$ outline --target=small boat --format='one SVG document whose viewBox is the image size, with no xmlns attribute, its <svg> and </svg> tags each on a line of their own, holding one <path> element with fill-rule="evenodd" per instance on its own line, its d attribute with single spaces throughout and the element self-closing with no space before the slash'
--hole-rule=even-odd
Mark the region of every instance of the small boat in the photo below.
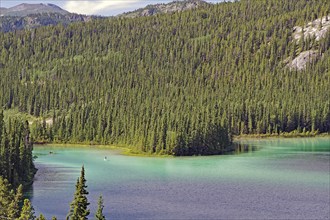
<svg viewBox="0 0 330 220">
<path fill-rule="evenodd" d="M 108 160 L 107 159 L 106 155 L 104 158 L 104 161 Z"/>
</svg>

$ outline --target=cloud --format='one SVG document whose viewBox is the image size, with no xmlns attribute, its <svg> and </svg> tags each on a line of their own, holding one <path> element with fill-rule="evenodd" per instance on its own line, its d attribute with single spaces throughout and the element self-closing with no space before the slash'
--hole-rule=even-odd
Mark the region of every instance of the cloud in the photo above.
<svg viewBox="0 0 330 220">
<path fill-rule="evenodd" d="M 134 4 L 135 4 L 142 1 L 143 0 L 91 0 L 87 1 L 67 1 L 63 7 L 66 11 L 82 14 L 87 14 L 100 15 L 111 14 L 112 11 L 116 11 L 124 8 L 128 8 Z"/>
</svg>

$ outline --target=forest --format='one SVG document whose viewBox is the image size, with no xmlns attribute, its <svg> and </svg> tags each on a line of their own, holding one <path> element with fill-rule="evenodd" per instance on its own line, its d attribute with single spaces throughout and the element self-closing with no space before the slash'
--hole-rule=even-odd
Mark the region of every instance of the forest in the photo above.
<svg viewBox="0 0 330 220">
<path fill-rule="evenodd" d="M 27 121 L 23 123 L 16 119 L 12 121 L 11 117 L 6 123 L 4 120 L 4 116 L 3 112 L 0 112 L 0 193 L 0 219 L 36 220 L 45 220 L 46 218 L 41 214 L 37 218 L 35 215 L 34 209 L 30 201 L 24 197 L 23 192 L 29 186 L 33 183 L 34 176 L 37 171 L 34 165 L 32 153 L 33 149 L 33 145 L 30 139 L 30 133 L 29 126 Z M 90 212 L 88 208 L 89 203 L 87 199 L 88 194 L 85 176 L 85 170 L 83 166 L 75 187 L 76 189 L 72 203 L 71 202 L 69 212 L 67 218 L 71 220 L 78 219 L 86 219 Z M 100 196 L 98 202 L 98 207 L 96 213 L 95 218 L 99 220 L 104 220 L 103 209 L 104 208 L 102 196 Z M 55 220 L 56 216 L 51 219 Z"/>
<path fill-rule="evenodd" d="M 127 146 L 150 154 L 200 155 L 220 154 L 229 149 L 233 135 L 273 134 L 278 135 L 292 132 L 310 134 L 326 133 L 330 131 L 330 99 L 329 95 L 330 81 L 329 30 L 323 39 L 306 38 L 296 41 L 293 37 L 294 26 L 303 26 L 307 23 L 330 14 L 330 1 L 282 0 L 242 0 L 211 5 L 189 11 L 136 18 L 112 18 L 72 24 L 66 27 L 62 25 L 8 33 L 0 33 L 0 103 L 5 112 L 13 110 L 36 117 L 31 126 L 31 135 L 36 142 L 101 144 Z M 321 58 L 308 64 L 304 70 L 289 69 L 286 64 L 302 52 L 315 49 Z M 19 125 L 16 129 L 24 131 L 24 125 Z"/>
<path fill-rule="evenodd" d="M 45 216 L 41 212 L 37 218 L 34 209 L 29 199 L 24 199 L 23 192 L 23 186 L 19 184 L 19 187 L 14 190 L 15 187 L 6 179 L 0 174 L 0 219 L 7 219 L 14 220 L 12 219 L 23 220 L 46 220 Z M 75 219 L 83 220 L 87 219 L 90 214 L 89 204 L 87 196 L 88 194 L 85 176 L 85 170 L 83 165 L 82 167 L 80 176 L 77 180 L 76 189 L 74 195 L 73 201 L 71 202 L 69 212 L 66 218 L 68 220 L 77 220 Z M 95 216 L 94 216 L 96 220 L 105 220 L 106 218 L 103 213 L 104 206 L 103 201 L 103 197 L 99 196 L 97 208 Z M 54 215 L 51 220 L 58 220 Z"/>
<path fill-rule="evenodd" d="M 36 170 L 33 163 L 33 159 L 32 155 L 33 145 L 30 139 L 30 134 L 28 122 L 23 122 L 16 120 L 11 120 L 6 124 L 4 120 L 3 112 L 0 112 L 0 176 L 9 181 L 9 183 L 16 187 L 20 184 L 28 185 L 31 184 Z"/>
<path fill-rule="evenodd" d="M 30 134 L 28 122 L 22 122 L 18 120 L 13 120 L 9 119 L 5 124 L 3 112 L 0 112 L 0 219 L 21 219 L 23 220 L 31 218 L 24 218 L 24 210 L 28 210 L 31 205 L 29 200 L 24 201 L 24 205 L 22 208 L 23 196 L 23 186 L 32 185 L 34 174 L 36 173 L 36 169 L 33 163 L 32 153 L 33 145 L 30 139 Z"/>
</svg>

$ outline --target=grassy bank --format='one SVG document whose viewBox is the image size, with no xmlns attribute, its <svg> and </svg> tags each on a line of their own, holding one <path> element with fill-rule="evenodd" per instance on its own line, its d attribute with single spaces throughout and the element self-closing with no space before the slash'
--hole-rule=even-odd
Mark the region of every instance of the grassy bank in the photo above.
<svg viewBox="0 0 330 220">
<path fill-rule="evenodd" d="M 296 132 L 285 133 L 287 132 L 283 133 L 277 134 L 246 134 L 238 135 L 233 137 L 233 140 L 252 139 L 272 138 L 296 138 L 313 137 L 330 137 L 330 133 L 326 133 L 310 132 L 300 132 L 302 133 Z"/>
<path fill-rule="evenodd" d="M 116 150 L 120 152 L 120 154 L 128 156 L 151 157 L 173 157 L 173 155 L 157 154 L 148 152 L 144 152 L 139 150 L 134 146 L 120 145 L 106 145 L 90 143 L 69 143 L 53 142 L 35 141 L 36 145 L 48 146 L 61 147 L 83 147 L 103 149 Z M 278 138 L 293 138 L 316 137 L 330 137 L 330 133 L 304 132 L 306 133 L 293 132 L 288 133 L 272 134 L 245 134 L 232 137 L 234 141 L 242 140 L 247 139 L 257 139 Z"/>
<path fill-rule="evenodd" d="M 120 154 L 128 156 L 150 157 L 174 157 L 171 155 L 157 154 L 153 154 L 148 152 L 144 152 L 140 151 L 133 147 L 122 145 L 108 145 L 96 144 L 76 143 L 53 143 L 47 142 L 49 143 L 41 142 L 43 143 L 37 142 L 34 144 L 42 146 L 62 147 L 64 148 L 67 147 L 75 148 L 76 147 L 78 148 L 83 147 L 97 149 L 101 149 L 116 150 L 120 152 Z"/>
</svg>

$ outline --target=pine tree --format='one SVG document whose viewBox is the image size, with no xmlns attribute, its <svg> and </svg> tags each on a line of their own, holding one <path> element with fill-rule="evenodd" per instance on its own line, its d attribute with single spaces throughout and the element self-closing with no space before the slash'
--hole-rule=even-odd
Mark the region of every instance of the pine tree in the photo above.
<svg viewBox="0 0 330 220">
<path fill-rule="evenodd" d="M 8 207 L 13 196 L 12 197 L 13 192 L 11 191 L 10 190 L 10 185 L 8 181 L 0 176 L 0 216 L 3 217 L 7 217 L 8 215 Z"/>
<path fill-rule="evenodd" d="M 40 214 L 37 218 L 37 220 L 46 220 L 45 216 L 42 214 Z"/>
<path fill-rule="evenodd" d="M 247 0 L 228 4 L 216 4 L 204 9 L 189 10 L 171 15 L 153 16 L 147 18 L 102 20 L 65 27 L 58 26 L 36 29 L 33 33 L 33 41 L 27 31 L 20 34 L 0 33 L 1 50 L 0 55 L 0 104 L 7 109 L 16 108 L 23 113 L 44 116 L 46 120 L 36 122 L 33 137 L 40 141 L 77 142 L 133 145 L 145 152 L 158 153 L 171 153 L 174 149 L 183 154 L 190 153 L 189 142 L 193 130 L 201 132 L 197 138 L 201 139 L 212 124 L 227 126 L 232 135 L 279 133 L 299 130 L 326 132 L 330 130 L 328 65 L 330 61 L 330 32 L 317 42 L 314 38 L 297 41 L 292 38 L 292 28 L 326 15 L 325 9 L 330 8 L 330 1 L 282 0 L 255 1 L 245 11 Z M 317 50 L 322 59 L 316 59 L 303 72 L 287 68 L 287 64 L 307 49 Z M 13 185 L 14 175 L 26 172 L 15 163 L 15 167 L 11 171 L 8 147 L 0 149 L 0 171 Z M 10 134 L 1 121 L 2 114 L 0 112 L 0 142 L 3 147 L 9 138 L 4 133 Z M 186 144 L 176 149 L 176 137 L 183 136 Z M 200 141 L 195 139 L 196 149 L 204 148 Z M 209 154 L 213 150 L 205 148 L 202 152 Z M 46 123 L 52 117 L 52 123 Z"/>
<path fill-rule="evenodd" d="M 77 179 L 75 195 L 74 193 L 74 199 L 71 204 L 70 207 L 70 211 L 67 217 L 67 219 L 74 220 L 82 220 L 89 219 L 86 217 L 90 214 L 90 210 L 88 208 L 89 203 L 88 202 L 87 195 L 89 194 L 87 190 L 85 189 L 87 188 L 85 176 L 85 171 L 84 166 L 82 166 L 80 178 Z"/>
<path fill-rule="evenodd" d="M 20 209 L 19 204 L 22 200 L 23 196 L 23 187 L 21 184 L 17 189 L 14 199 L 11 202 L 9 206 L 8 213 L 8 217 L 12 219 L 17 219 L 19 217 L 20 213 Z"/>
<path fill-rule="evenodd" d="M 95 216 L 97 220 L 104 220 L 106 219 L 104 215 L 103 214 L 103 210 L 104 206 L 103 203 L 103 199 L 101 195 L 98 200 L 98 208 L 96 214 L 96 216 Z"/>
<path fill-rule="evenodd" d="M 22 201 L 22 198 L 23 192 L 22 190 L 23 188 L 21 184 L 17 189 L 15 194 L 14 190 L 13 190 L 11 185 L 7 179 L 4 179 L 1 175 L 0 178 L 0 219 L 4 218 L 11 219 L 18 219 L 20 216 L 20 212 L 21 210 L 19 205 Z"/>
<path fill-rule="evenodd" d="M 24 202 L 24 204 L 22 208 L 21 214 L 18 220 L 35 220 L 34 209 L 31 204 L 29 200 L 27 199 L 25 199 Z"/>
</svg>

